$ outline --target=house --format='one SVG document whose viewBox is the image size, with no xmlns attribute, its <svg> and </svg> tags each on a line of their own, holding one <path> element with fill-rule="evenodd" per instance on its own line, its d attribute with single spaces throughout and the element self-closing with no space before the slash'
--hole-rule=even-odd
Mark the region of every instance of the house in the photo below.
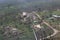
<svg viewBox="0 0 60 40">
<path fill-rule="evenodd" d="M 37 31 L 41 29 L 42 28 L 40 24 L 36 24 L 35 26 L 34 24 L 32 28 L 36 30 L 34 31 Z"/>
<path fill-rule="evenodd" d="M 23 12 L 20 14 L 21 18 L 25 18 L 27 16 L 27 12 Z"/>
<path fill-rule="evenodd" d="M 40 24 L 36 24 L 38 25 L 34 25 L 34 28 L 41 28 Z"/>
<path fill-rule="evenodd" d="M 27 12 L 23 12 L 22 14 L 23 16 L 27 16 Z"/>
</svg>

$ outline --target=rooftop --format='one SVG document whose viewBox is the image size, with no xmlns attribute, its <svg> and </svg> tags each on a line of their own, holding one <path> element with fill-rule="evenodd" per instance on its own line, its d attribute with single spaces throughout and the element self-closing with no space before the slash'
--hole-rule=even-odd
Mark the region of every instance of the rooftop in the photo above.
<svg viewBox="0 0 60 40">
<path fill-rule="evenodd" d="M 39 28 L 41 28 L 40 24 L 36 24 L 38 25 L 34 25 L 34 27 Z"/>
<path fill-rule="evenodd" d="M 60 16 L 56 15 L 53 15 L 53 17 L 60 17 Z"/>
<path fill-rule="evenodd" d="M 27 13 L 28 12 L 23 12 L 23 16 L 25 16 Z"/>
</svg>

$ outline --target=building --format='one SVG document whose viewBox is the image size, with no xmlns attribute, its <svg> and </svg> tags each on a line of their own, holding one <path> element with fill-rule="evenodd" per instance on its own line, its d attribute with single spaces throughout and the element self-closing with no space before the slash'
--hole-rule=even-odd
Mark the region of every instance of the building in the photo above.
<svg viewBox="0 0 60 40">
<path fill-rule="evenodd" d="M 60 18 L 60 16 L 56 15 L 51 15 L 56 18 Z"/>
<path fill-rule="evenodd" d="M 40 24 L 37 24 L 33 26 L 33 29 L 36 31 L 40 30 L 42 28 Z"/>
<path fill-rule="evenodd" d="M 53 16 L 48 19 L 59 19 L 60 21 L 60 16 L 56 15 L 51 15 Z"/>
<path fill-rule="evenodd" d="M 38 25 L 34 25 L 34 28 L 41 28 L 40 24 L 36 24 Z"/>
<path fill-rule="evenodd" d="M 27 16 L 27 12 L 23 12 L 22 14 L 23 16 Z"/>
</svg>

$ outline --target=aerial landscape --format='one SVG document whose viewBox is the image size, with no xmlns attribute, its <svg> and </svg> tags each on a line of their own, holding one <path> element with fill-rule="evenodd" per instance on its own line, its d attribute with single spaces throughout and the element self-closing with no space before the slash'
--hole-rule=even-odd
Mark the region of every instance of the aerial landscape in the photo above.
<svg viewBox="0 0 60 40">
<path fill-rule="evenodd" d="M 60 40 L 60 0 L 0 0 L 0 40 Z"/>
</svg>

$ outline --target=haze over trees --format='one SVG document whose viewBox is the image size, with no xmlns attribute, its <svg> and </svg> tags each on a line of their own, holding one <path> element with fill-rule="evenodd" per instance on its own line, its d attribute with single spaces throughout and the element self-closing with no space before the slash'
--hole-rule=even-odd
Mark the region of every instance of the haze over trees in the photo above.
<svg viewBox="0 0 60 40">
<path fill-rule="evenodd" d="M 11 26 L 12 25 L 12 27 L 14 28 L 14 27 L 20 30 L 22 30 L 23 33 L 22 36 L 24 36 L 24 38 L 22 38 L 22 40 L 35 40 L 34 35 L 33 35 L 32 29 L 30 28 L 30 25 L 29 25 L 31 23 L 29 18 L 27 18 L 28 19 L 29 23 L 27 22 L 26 23 L 22 23 L 22 21 L 20 19 L 24 19 L 20 17 L 21 15 L 20 14 L 22 14 L 22 12 L 27 11 L 27 12 L 38 11 L 38 13 L 42 17 L 42 20 L 41 20 L 42 21 L 42 20 L 46 20 L 47 19 L 47 21 L 51 21 L 51 20 L 48 20 L 48 18 L 55 14 L 57 15 L 57 14 L 60 15 L 60 11 L 58 11 L 56 9 L 60 9 L 60 0 L 0 0 L 0 26 L 2 26 L 3 25 L 4 26 L 4 25 L 10 25 Z M 53 26 L 55 26 L 55 24 L 54 23 L 59 23 L 60 21 L 57 20 L 57 21 L 56 20 L 53 20 L 54 22 L 53 23 L 54 25 Z M 2 38 L 2 34 L 0 34 L 0 38 L 2 38 L 1 40 L 3 40 L 3 38 Z M 0 28 L 0 33 L 1 33 L 1 28 Z M 50 22 L 51 24 L 52 22 Z M 43 11 L 43 10 L 45 10 Z M 59 21 L 57 22 L 57 21 Z M 4 30 L 2 29 L 2 30 Z M 54 11 L 53 10 L 54 10 Z M 27 24 L 26 24 L 27 23 Z M 28 24 L 28 25 L 27 24 Z M 60 30 L 60 29 L 59 29 Z M 48 31 L 48 30 L 47 30 Z M 5 31 L 4 31 L 5 32 Z M 50 31 L 49 31 L 50 32 Z M 60 34 L 59 34 L 60 35 Z"/>
<path fill-rule="evenodd" d="M 3 10 L 7 8 L 8 6 L 9 5 L 14 8 L 14 7 L 19 10 L 22 11 L 33 11 L 31 10 L 35 11 L 39 9 L 40 7 L 42 11 L 43 10 L 47 10 L 45 9 L 51 10 L 55 9 L 60 8 L 60 0 L 0 0 L 0 11 L 2 9 Z"/>
</svg>

